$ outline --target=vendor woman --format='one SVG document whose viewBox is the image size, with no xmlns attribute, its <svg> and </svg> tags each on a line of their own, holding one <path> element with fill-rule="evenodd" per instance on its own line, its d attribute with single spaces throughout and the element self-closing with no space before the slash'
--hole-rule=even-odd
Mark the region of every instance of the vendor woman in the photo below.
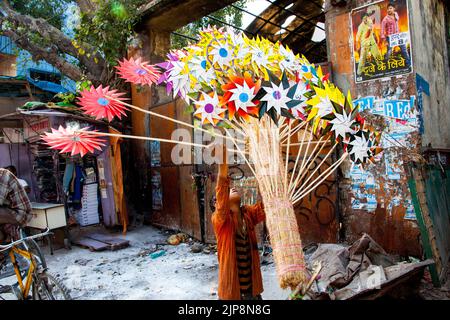
<svg viewBox="0 0 450 320">
<path fill-rule="evenodd" d="M 217 241 L 217 253 L 219 265 L 218 294 L 219 299 L 224 300 L 260 300 L 263 289 L 258 248 L 255 231 L 255 226 L 266 218 L 262 202 L 249 206 L 245 205 L 241 206 L 241 197 L 238 191 L 234 188 L 230 188 L 230 179 L 228 175 L 227 154 L 226 148 L 224 143 L 223 150 L 223 161 L 219 164 L 218 179 L 216 187 L 216 206 L 215 211 L 212 216 L 212 221 Z"/>
</svg>

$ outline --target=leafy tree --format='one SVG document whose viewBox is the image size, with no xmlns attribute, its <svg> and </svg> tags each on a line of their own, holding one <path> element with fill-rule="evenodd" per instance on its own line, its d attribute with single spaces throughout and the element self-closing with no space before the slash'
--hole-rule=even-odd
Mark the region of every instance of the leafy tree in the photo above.
<svg viewBox="0 0 450 320">
<path fill-rule="evenodd" d="M 66 76 L 78 82 L 91 82 L 95 84 L 108 83 L 114 86 L 118 84 L 113 67 L 117 64 L 117 60 L 126 55 L 126 51 L 134 36 L 134 28 L 140 19 L 141 8 L 144 4 L 148 4 L 150 0 L 6 0 L 0 0 L 0 33 L 12 39 L 17 46 L 30 52 L 35 61 L 44 60 L 57 68 Z M 195 38 L 199 29 L 211 24 L 221 26 L 217 19 L 238 26 L 242 26 L 242 12 L 231 5 L 211 14 L 216 20 L 205 17 L 182 28 L 178 32 Z M 68 6 L 79 10 L 79 20 L 74 29 L 70 33 L 62 27 Z M 178 48 L 188 44 L 187 38 L 174 38 L 173 46 Z M 238 0 L 236 4 L 242 6 L 248 1 Z"/>
<path fill-rule="evenodd" d="M 71 0 L 0 0 L 0 33 L 10 38 L 21 48 L 30 52 L 34 60 L 44 60 L 54 66 L 67 76 L 76 81 L 90 81 L 94 83 L 110 82 L 114 76 L 113 67 L 118 59 L 124 55 L 134 33 L 133 27 L 139 19 L 138 11 L 140 6 L 149 0 L 75 0 L 79 11 L 80 20 L 70 36 L 63 32 L 63 22 L 69 4 L 76 4 Z"/>
</svg>

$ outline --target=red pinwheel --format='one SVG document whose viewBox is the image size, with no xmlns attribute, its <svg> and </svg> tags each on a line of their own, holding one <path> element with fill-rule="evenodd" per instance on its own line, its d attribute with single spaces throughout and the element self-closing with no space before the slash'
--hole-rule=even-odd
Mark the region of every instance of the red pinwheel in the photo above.
<svg viewBox="0 0 450 320">
<path fill-rule="evenodd" d="M 220 105 L 227 105 L 229 119 L 233 118 L 236 112 L 240 116 L 246 120 L 248 120 L 251 114 L 252 115 L 258 116 L 258 107 L 259 101 L 254 100 L 254 99 L 260 88 L 260 80 L 254 83 L 251 77 L 247 76 L 244 77 L 230 76 L 230 82 L 221 86 L 224 92 Z"/>
<path fill-rule="evenodd" d="M 101 84 L 98 88 L 91 86 L 90 90 L 85 89 L 85 90 L 81 92 L 81 96 L 78 100 L 78 102 L 82 107 L 86 114 L 94 116 L 96 120 L 106 118 L 110 121 L 116 116 L 121 119 L 122 115 L 126 115 L 125 111 L 128 110 L 121 101 L 126 99 L 121 97 L 125 93 L 117 93 L 117 90 L 109 90 L 109 86 L 103 88 Z"/>
<path fill-rule="evenodd" d="M 104 140 L 99 138 L 99 135 L 90 133 L 87 128 L 73 128 L 69 127 L 65 128 L 61 126 L 57 130 L 52 128 L 52 132 L 47 132 L 41 135 L 42 140 L 53 149 L 60 150 L 60 153 L 70 152 L 72 156 L 79 154 L 82 157 L 89 152 L 93 153 L 95 149 L 101 151 L 101 147 L 105 145 Z"/>
<path fill-rule="evenodd" d="M 160 76 L 160 72 L 156 69 L 154 65 L 150 65 L 147 61 L 141 61 L 141 58 L 136 59 L 130 58 L 129 60 L 125 59 L 123 61 L 119 61 L 119 66 L 116 67 L 121 78 L 127 81 L 135 84 L 148 85 L 150 86 L 154 83 L 156 83 Z"/>
</svg>

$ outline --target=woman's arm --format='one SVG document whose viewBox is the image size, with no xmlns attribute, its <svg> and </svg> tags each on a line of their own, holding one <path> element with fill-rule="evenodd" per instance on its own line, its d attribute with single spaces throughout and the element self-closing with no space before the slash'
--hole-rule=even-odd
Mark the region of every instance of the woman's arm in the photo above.
<svg viewBox="0 0 450 320">
<path fill-rule="evenodd" d="M 229 200 L 229 189 L 228 166 L 226 161 L 227 157 L 227 153 L 226 146 L 224 143 L 223 148 L 222 156 L 223 156 L 221 163 L 219 163 L 218 180 L 216 186 L 216 208 L 214 213 L 212 219 L 214 225 L 220 225 L 224 223 L 228 219 L 230 215 Z"/>
</svg>

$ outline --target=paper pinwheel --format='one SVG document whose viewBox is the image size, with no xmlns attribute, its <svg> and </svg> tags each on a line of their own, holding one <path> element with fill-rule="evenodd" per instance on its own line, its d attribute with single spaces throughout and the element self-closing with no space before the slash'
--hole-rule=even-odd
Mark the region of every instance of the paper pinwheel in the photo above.
<svg viewBox="0 0 450 320">
<path fill-rule="evenodd" d="M 189 91 L 190 87 L 189 76 L 189 70 L 185 61 L 186 53 L 180 50 L 170 52 L 167 56 L 169 58 L 166 62 L 156 65 L 164 70 L 161 76 L 158 80 L 157 84 L 166 83 L 167 93 L 173 92 L 173 97 L 179 96 L 187 100 L 187 95 Z"/>
<path fill-rule="evenodd" d="M 60 153 L 69 152 L 73 156 L 78 154 L 82 157 L 89 152 L 93 153 L 96 150 L 101 151 L 101 147 L 105 145 L 104 140 L 99 138 L 99 135 L 89 133 L 87 128 L 77 128 L 69 127 L 65 128 L 61 126 L 57 130 L 52 128 L 52 132 L 47 132 L 40 136 L 49 145 L 51 149 L 60 150 Z"/>
<path fill-rule="evenodd" d="M 209 94 L 202 93 L 202 99 L 194 103 L 197 107 L 197 109 L 193 114 L 201 118 L 202 123 L 210 123 L 216 125 L 219 121 L 223 119 L 223 116 L 226 111 L 226 109 L 219 107 L 219 98 L 216 92 L 213 93 L 208 95 Z"/>
<path fill-rule="evenodd" d="M 257 109 L 258 101 L 253 100 L 260 88 L 260 82 L 254 83 L 251 77 L 247 76 L 244 78 L 242 77 L 230 76 L 230 82 L 222 86 L 224 93 L 221 103 L 221 105 L 227 105 L 228 109 L 229 119 L 234 119 L 235 113 L 247 120 L 250 114 L 258 115 L 258 107 Z"/>
<path fill-rule="evenodd" d="M 101 84 L 98 88 L 91 86 L 90 90 L 85 89 L 85 90 L 81 92 L 81 96 L 78 100 L 78 104 L 81 105 L 81 109 L 85 111 L 86 114 L 90 115 L 95 116 L 95 119 L 101 119 L 105 118 L 109 121 L 112 121 L 115 116 L 121 119 L 122 115 L 126 115 L 125 111 L 128 110 L 120 101 L 126 100 L 121 96 L 125 93 L 118 93 L 117 90 L 109 90 L 109 86 L 103 88 Z"/>
<path fill-rule="evenodd" d="M 351 161 L 357 164 L 368 162 L 371 158 L 379 152 L 377 145 L 377 141 L 376 137 L 372 136 L 372 133 L 366 130 L 360 130 L 351 136 L 347 146 L 347 148 Z"/>
<path fill-rule="evenodd" d="M 229 67 L 233 58 L 233 49 L 226 40 L 224 43 L 220 43 L 220 42 L 213 46 L 213 49 L 209 52 L 212 56 L 212 62 L 213 64 L 217 63 L 218 64 L 220 68 Z"/>
<path fill-rule="evenodd" d="M 148 64 L 148 62 L 142 62 L 140 58 L 136 59 L 130 58 L 129 60 L 125 59 L 123 61 L 119 61 L 119 66 L 115 66 L 117 67 L 119 76 L 128 82 L 135 83 L 133 84 L 148 85 L 150 86 L 154 83 L 156 83 L 160 76 L 159 71 L 152 65 Z"/>
</svg>

